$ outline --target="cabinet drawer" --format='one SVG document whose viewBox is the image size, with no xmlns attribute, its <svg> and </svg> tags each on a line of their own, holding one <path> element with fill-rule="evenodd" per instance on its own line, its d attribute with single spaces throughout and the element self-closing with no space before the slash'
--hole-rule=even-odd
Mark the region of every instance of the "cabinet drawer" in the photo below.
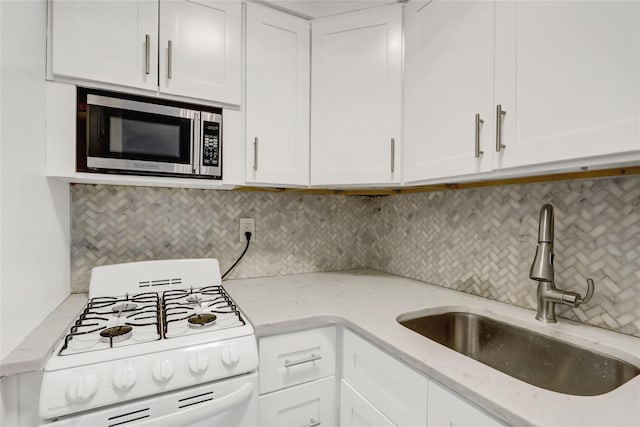
<svg viewBox="0 0 640 427">
<path fill-rule="evenodd" d="M 259 426 L 329 426 L 335 425 L 335 410 L 336 406 L 335 397 L 335 376 L 323 379 L 278 391 L 259 397 Z"/>
<path fill-rule="evenodd" d="M 335 353 L 336 331 L 335 326 L 322 328 L 268 337 L 262 338 L 259 343 L 260 363 L 259 371 L 260 379 L 260 394 L 334 375 L 335 371 Z"/>
<path fill-rule="evenodd" d="M 341 385 L 340 420 L 340 427 L 393 427 L 396 426 L 369 402 L 365 399 L 346 382 L 342 379 Z"/>
<path fill-rule="evenodd" d="M 373 345 L 349 330 L 345 330 L 344 339 L 343 359 L 344 367 L 343 373 L 344 379 L 394 423 L 403 426 L 426 425 L 427 417 L 427 400 L 428 380 L 419 373 L 414 371 Z"/>
</svg>

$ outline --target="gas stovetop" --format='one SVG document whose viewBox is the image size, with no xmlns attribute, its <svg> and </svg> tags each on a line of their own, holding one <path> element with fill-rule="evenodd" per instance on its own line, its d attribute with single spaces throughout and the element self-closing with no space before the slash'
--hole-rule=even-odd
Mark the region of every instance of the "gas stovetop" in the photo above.
<svg viewBox="0 0 640 427">
<path fill-rule="evenodd" d="M 61 342 L 57 351 L 47 364 L 53 369 L 82 365 L 194 345 L 198 343 L 229 339 L 238 336 L 253 335 L 254 330 L 222 286 L 218 262 L 214 259 L 189 259 L 139 262 L 95 267 L 92 272 L 90 287 L 90 300 Z"/>
<path fill-rule="evenodd" d="M 253 328 L 222 286 L 218 262 L 214 259 L 192 259 L 141 262 L 95 267 L 92 271 L 88 303 L 45 365 L 41 392 L 40 413 L 43 418 L 49 418 L 218 380 L 254 371 L 258 364 L 257 348 Z"/>
<path fill-rule="evenodd" d="M 93 351 L 102 351 L 165 339 L 177 338 L 197 334 L 213 334 L 224 329 L 246 326 L 242 315 L 222 286 L 207 286 L 199 288 L 167 290 L 161 293 L 149 292 L 113 297 L 96 297 L 91 299 L 65 337 L 58 355 L 64 356 Z"/>
</svg>

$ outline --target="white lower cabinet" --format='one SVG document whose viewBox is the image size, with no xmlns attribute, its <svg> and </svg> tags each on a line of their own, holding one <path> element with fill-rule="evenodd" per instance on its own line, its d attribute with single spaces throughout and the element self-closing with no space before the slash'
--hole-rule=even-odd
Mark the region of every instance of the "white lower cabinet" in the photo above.
<svg viewBox="0 0 640 427">
<path fill-rule="evenodd" d="M 319 328 L 260 338 L 259 344 L 259 375 L 260 379 L 259 414 L 259 426 L 319 427 L 336 425 L 336 381 L 335 377 L 336 331 L 335 326 Z"/>
<path fill-rule="evenodd" d="M 323 426 L 331 426 L 336 424 L 335 376 L 331 376 L 323 379 L 274 392 L 259 397 L 259 418 L 261 426 L 292 426 L 300 427 Z"/>
<path fill-rule="evenodd" d="M 428 414 L 427 427 L 496 427 L 504 425 L 434 382 L 430 380 L 428 395 Z"/>
<path fill-rule="evenodd" d="M 340 414 L 340 426 L 387 426 L 468 427 L 495 427 L 503 425 L 471 404 L 421 374 L 415 371 L 384 351 L 349 330 L 345 330 L 343 345 L 343 377 L 341 385 Z"/>
<path fill-rule="evenodd" d="M 341 387 L 340 412 L 340 427 L 355 427 L 384 426 L 393 427 L 395 425 L 367 400 L 350 386 L 345 380 L 341 380 Z"/>
<path fill-rule="evenodd" d="M 331 326 L 267 337 L 260 339 L 260 369 L 259 426 L 321 427 L 339 425 L 343 427 L 391 426 L 408 427 L 496 427 L 504 425 L 472 404 L 411 368 L 365 339 L 346 328 L 342 336 L 342 370 L 335 367 L 336 349 L 336 327 Z M 339 380 L 339 400 L 336 395 L 338 389 Z"/>
<path fill-rule="evenodd" d="M 343 346 L 343 378 L 396 425 L 403 426 L 426 426 L 427 412 L 427 398 L 428 380 L 396 359 L 349 330 L 345 330 Z"/>
</svg>

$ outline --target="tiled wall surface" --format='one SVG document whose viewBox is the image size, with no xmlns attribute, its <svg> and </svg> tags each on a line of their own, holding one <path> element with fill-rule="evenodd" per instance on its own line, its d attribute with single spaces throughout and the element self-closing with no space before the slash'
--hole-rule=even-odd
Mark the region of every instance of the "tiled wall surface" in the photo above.
<svg viewBox="0 0 640 427">
<path fill-rule="evenodd" d="M 586 293 L 586 278 L 592 277 L 596 285 L 595 295 L 589 303 L 576 309 L 558 305 L 557 313 L 561 316 L 629 334 L 640 336 L 640 175 L 619 179 L 583 180 L 430 193 L 399 195 L 381 199 L 375 213 L 373 234 L 377 237 L 375 247 L 369 251 L 367 261 L 369 267 L 528 308 L 535 308 L 537 284 L 528 278 L 537 242 L 539 211 L 543 203 L 552 203 L 555 213 L 555 280 L 559 288 Z"/>
<path fill-rule="evenodd" d="M 254 217 L 256 226 L 256 241 L 252 243 L 245 257 L 228 277 L 256 277 L 319 271 L 327 271 L 366 267 L 364 253 L 357 248 L 370 245 L 371 240 L 367 233 L 353 232 L 362 229 L 364 216 L 368 205 L 363 199 L 333 196 L 298 195 L 289 193 L 243 192 L 91 185 L 72 185 L 72 230 L 71 267 L 72 291 L 80 292 L 88 289 L 91 268 L 98 265 L 132 261 L 181 258 L 215 257 L 219 260 L 222 272 L 230 267 L 246 245 L 239 241 L 238 218 L 243 217 Z"/>
<path fill-rule="evenodd" d="M 244 260 L 229 277 L 253 277 L 368 267 L 428 282 L 528 308 L 535 308 L 536 284 L 527 277 L 537 242 L 538 213 L 542 203 L 552 203 L 555 209 L 556 282 L 560 288 L 585 292 L 587 276 L 596 281 L 596 293 L 590 303 L 577 309 L 559 307 L 558 315 L 640 337 L 640 175 L 624 178 L 574 181 L 380 197 L 315 196 L 286 193 L 255 193 L 177 189 L 76 185 L 72 186 L 72 290 L 81 291 L 88 289 L 90 269 L 96 265 L 139 260 L 193 257 L 214 257 L 219 259 L 223 270 L 230 266 L 244 247 L 238 240 L 238 217 L 256 218 L 256 238 Z"/>
</svg>

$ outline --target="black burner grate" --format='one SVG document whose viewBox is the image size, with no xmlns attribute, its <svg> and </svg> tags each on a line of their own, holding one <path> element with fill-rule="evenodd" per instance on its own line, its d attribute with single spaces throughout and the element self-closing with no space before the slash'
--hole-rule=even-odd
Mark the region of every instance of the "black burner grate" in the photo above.
<svg viewBox="0 0 640 427">
<path fill-rule="evenodd" d="M 91 299 L 64 339 L 64 344 L 59 353 L 64 352 L 68 347 L 70 342 L 74 337 L 83 336 L 102 331 L 110 327 L 117 326 L 137 327 L 142 326 L 155 326 L 158 336 L 157 340 L 162 339 L 161 316 L 161 308 L 159 296 L 155 291 L 117 297 L 97 297 Z M 106 324 L 113 316 L 125 318 L 121 325 L 110 325 Z M 114 342 L 120 341 L 117 337 L 107 335 L 109 346 L 113 347 Z"/>
<path fill-rule="evenodd" d="M 167 338 L 169 324 L 173 322 L 187 321 L 200 313 L 194 313 L 194 308 L 199 307 L 204 308 L 206 313 L 217 314 L 231 314 L 237 317 L 241 326 L 246 324 L 237 307 L 226 293 L 222 286 L 210 286 L 206 287 L 184 290 L 169 290 L 163 292 L 162 301 L 163 311 L 165 319 L 164 326 L 164 334 Z"/>
</svg>

